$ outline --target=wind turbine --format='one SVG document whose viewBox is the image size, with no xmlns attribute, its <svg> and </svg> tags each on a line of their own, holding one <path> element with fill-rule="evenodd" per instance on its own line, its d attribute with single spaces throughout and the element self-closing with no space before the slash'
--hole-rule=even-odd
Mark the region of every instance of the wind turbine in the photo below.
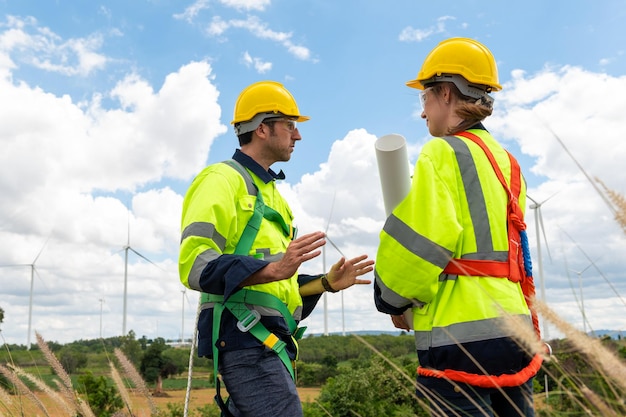
<svg viewBox="0 0 626 417">
<path fill-rule="evenodd" d="M 184 343 L 184 316 L 185 308 L 184 309 L 185 302 L 185 298 L 187 301 L 187 303 L 191 304 L 189 299 L 186 293 L 187 288 L 185 288 L 181 290 L 182 296 L 182 309 L 181 330 L 181 345 L 185 344 Z"/>
<path fill-rule="evenodd" d="M 34 259 L 32 263 L 28 264 L 4 265 L 1 267 L 21 267 L 26 266 L 30 267 L 31 273 L 30 287 L 29 306 L 28 324 L 27 343 L 27 350 L 30 350 L 31 344 L 31 336 L 32 314 L 33 297 L 34 289 L 34 279 L 36 271 L 35 265 L 42 252 L 46 245 L 49 239 L 48 238 Z"/>
<path fill-rule="evenodd" d="M 124 281 L 123 306 L 123 327 L 122 336 L 126 336 L 127 309 L 127 292 L 128 270 L 128 257 L 129 251 L 131 251 L 138 256 L 148 262 L 160 269 L 159 267 L 150 260 L 130 246 L 130 221 L 128 218 L 127 233 L 127 243 L 123 249 L 125 253 Z M 130 211 L 128 211 L 128 216 L 130 215 Z"/>
<path fill-rule="evenodd" d="M 570 270 L 578 275 L 579 288 L 580 302 L 581 315 L 582 313 L 583 329 L 584 333 L 587 334 L 587 320 L 585 312 L 584 303 L 583 293 L 582 280 L 582 274 L 589 268 L 595 264 L 592 262 L 580 271 Z"/>
<path fill-rule="evenodd" d="M 537 256 L 539 270 L 541 298 L 544 303 L 546 302 L 545 289 L 545 281 L 542 258 L 540 228 L 543 235 L 544 242 L 546 243 L 546 249 L 551 260 L 551 256 L 547 242 L 541 209 L 541 206 L 556 194 L 555 194 L 539 203 L 528 195 L 527 198 L 531 200 L 533 204 L 528 207 L 535 211 L 534 216 L 537 241 Z M 544 338 L 549 339 L 547 323 L 544 322 L 543 330 Z"/>
<path fill-rule="evenodd" d="M 102 320 L 103 308 L 103 304 L 105 300 L 102 298 L 99 299 L 100 305 L 100 337 L 102 340 Z"/>
<path fill-rule="evenodd" d="M 582 253 L 589 262 L 590 264 L 585 270 L 592 266 L 596 269 L 596 270 L 609 286 L 615 294 L 620 301 L 626 306 L 626 302 L 622 296 L 619 293 L 615 287 L 608 279 L 605 275 L 600 269 L 597 265 L 596 262 L 599 258 L 594 261 L 590 257 L 574 239 L 565 231 L 561 229 L 561 230 L 575 245 Z M 586 316 L 583 309 L 582 313 L 584 318 Z M 582 291 L 581 296 L 582 298 Z"/>
<path fill-rule="evenodd" d="M 327 234 L 333 212 L 336 195 L 336 191 L 333 198 L 329 215 L 325 231 L 326 237 L 325 236 L 326 241 L 332 245 L 342 257 L 346 258 L 343 253 L 328 236 Z M 327 294 L 326 292 L 323 293 L 324 311 L 324 335 L 328 337 L 328 309 Z M 344 301 L 344 296 L 343 291 L 340 291 L 341 300 L 342 322 L 342 335 L 346 336 L 345 335 L 345 324 Z M 322 248 L 323 271 L 326 271 L 326 244 Z"/>
<path fill-rule="evenodd" d="M 328 305 L 327 294 L 325 291 L 323 294 L 323 300 L 324 322 L 324 336 L 329 336 L 328 329 Z M 327 234 L 331 219 L 334 208 L 335 199 L 337 194 L 335 193 L 332 201 L 330 211 L 325 230 L 325 234 Z M 326 266 L 326 244 L 322 248 L 322 261 L 323 267 L 322 267 L 324 274 L 327 271 Z M 326 235 L 326 240 L 329 241 L 327 237 Z"/>
</svg>

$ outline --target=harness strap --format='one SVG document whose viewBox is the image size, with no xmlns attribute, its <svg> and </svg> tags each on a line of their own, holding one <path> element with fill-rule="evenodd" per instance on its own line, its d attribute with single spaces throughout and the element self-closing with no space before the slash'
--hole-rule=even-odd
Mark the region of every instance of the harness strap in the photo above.
<svg viewBox="0 0 626 417">
<path fill-rule="evenodd" d="M 520 386 L 526 382 L 538 372 L 541 366 L 543 360 L 541 354 L 536 354 L 525 368 L 514 374 L 504 374 L 495 376 L 489 375 L 473 374 L 462 371 L 453 370 L 451 369 L 441 370 L 419 367 L 417 369 L 418 374 L 422 376 L 448 379 L 453 381 L 483 388 L 492 388 Z"/>
<path fill-rule="evenodd" d="M 230 414 L 220 394 L 220 381 L 218 377 L 219 350 L 215 342 L 219 339 L 219 333 L 223 311 L 227 309 L 239 320 L 238 327 L 242 332 L 249 332 L 263 344 L 274 351 L 285 365 L 291 376 L 295 381 L 295 374 L 294 367 L 285 349 L 286 343 L 282 341 L 274 334 L 268 331 L 260 321 L 260 314 L 255 310 L 249 310 L 246 304 L 263 306 L 279 311 L 287 324 L 297 347 L 297 342 L 303 335 L 306 327 L 298 328 L 295 320 L 284 303 L 270 294 L 249 290 L 240 290 L 230 296 L 225 303 L 222 295 L 201 293 L 201 303 L 214 302 L 213 312 L 212 337 L 213 344 L 212 348 L 216 394 L 214 398 L 224 415 Z M 233 254 L 248 256 L 260 227 L 263 218 L 278 225 L 286 237 L 294 238 L 296 231 L 291 225 L 287 225 L 280 213 L 265 204 L 260 191 L 254 182 L 249 172 L 239 162 L 232 160 L 222 161 L 234 169 L 243 177 L 250 194 L 256 193 L 256 199 L 253 213 L 245 227 Z"/>
<path fill-rule="evenodd" d="M 521 173 L 519 165 L 515 158 L 507 151 L 509 157 L 511 169 L 511 188 L 507 185 L 504 176 L 491 151 L 480 137 L 465 130 L 457 135 L 467 138 L 481 147 L 488 158 L 498 178 L 509 197 L 507 217 L 507 224 L 509 243 L 509 254 L 508 258 L 509 274 L 503 275 L 513 282 L 519 282 L 529 309 L 535 331 L 540 340 L 541 335 L 537 313 L 533 306 L 533 300 L 535 296 L 535 288 L 527 237 L 523 213 L 518 203 L 518 197 L 521 191 Z M 495 260 L 485 264 L 487 268 L 480 276 L 502 276 L 493 273 L 489 268 L 493 267 L 495 272 Z M 469 260 L 455 259 L 450 263 L 461 266 Z"/>
<path fill-rule="evenodd" d="M 285 304 L 273 295 L 257 291 L 245 289 L 241 289 L 230 296 L 225 303 L 223 295 L 215 294 L 207 294 L 207 302 L 219 303 L 228 305 L 243 304 L 257 305 L 277 310 L 284 318 L 291 333 L 295 332 L 297 328 L 297 324 Z"/>
<path fill-rule="evenodd" d="M 532 303 L 535 294 L 535 290 L 523 212 L 519 205 L 518 200 L 521 190 L 521 171 L 518 163 L 512 155 L 507 151 L 511 168 L 510 188 L 506 182 L 504 176 L 491 151 L 480 137 L 472 133 L 465 131 L 457 134 L 470 140 L 481 147 L 489 160 L 495 173 L 506 192 L 508 197 L 507 212 L 507 224 L 509 247 L 507 261 L 459 259 L 452 259 L 444 269 L 444 273 L 456 275 L 506 278 L 515 283 L 519 282 L 527 305 L 530 311 L 533 324 L 537 338 L 541 338 L 537 314 Z M 539 371 L 543 360 L 541 354 L 536 354 L 526 367 L 514 374 L 505 374 L 497 376 L 475 374 L 449 369 L 443 371 L 418 367 L 418 375 L 441 378 L 445 378 L 458 382 L 486 388 L 519 386 L 527 381 Z"/>
<path fill-rule="evenodd" d="M 284 304 L 274 296 L 265 293 L 249 290 L 241 290 L 231 296 L 225 303 L 222 295 L 209 294 L 209 302 L 215 302 L 213 317 L 214 363 L 214 371 L 217 376 L 217 360 L 215 360 L 217 352 L 217 347 L 215 342 L 219 337 L 219 326 L 222 312 L 227 309 L 239 320 L 238 327 L 242 332 L 249 332 L 264 345 L 275 352 L 286 367 L 294 381 L 295 379 L 295 374 L 292 362 L 285 349 L 286 343 L 282 341 L 274 334 L 269 331 L 265 327 L 260 321 L 260 314 L 254 310 L 249 310 L 246 306 L 246 302 L 251 304 L 260 305 L 281 311 L 290 328 L 292 334 L 296 332 L 296 323 Z"/>
</svg>

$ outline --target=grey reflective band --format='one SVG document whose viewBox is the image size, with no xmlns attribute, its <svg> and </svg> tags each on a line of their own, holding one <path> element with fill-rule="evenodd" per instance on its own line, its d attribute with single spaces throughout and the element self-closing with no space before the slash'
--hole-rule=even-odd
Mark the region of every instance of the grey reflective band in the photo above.
<svg viewBox="0 0 626 417">
<path fill-rule="evenodd" d="M 448 136 L 443 138 L 454 150 L 461 175 L 462 180 L 475 234 L 477 252 L 493 252 L 493 243 L 486 204 L 481 184 L 478 175 L 476 164 L 466 143 L 462 140 L 453 136 Z"/>
<path fill-rule="evenodd" d="M 226 240 L 216 229 L 214 224 L 206 222 L 195 222 L 188 225 L 183 231 L 181 236 L 181 242 L 190 237 L 196 237 L 205 238 L 213 240 L 219 249 L 223 251 L 225 247 Z"/>
<path fill-rule="evenodd" d="M 253 131 L 266 119 L 272 118 L 287 117 L 292 117 L 281 113 L 275 112 L 263 112 L 255 115 L 251 120 L 238 123 L 234 125 L 235 132 L 237 136 L 246 133 Z"/>
<path fill-rule="evenodd" d="M 511 327 L 506 325 L 506 319 L 502 317 L 459 323 L 444 327 L 436 327 L 429 331 L 415 331 L 415 341 L 417 350 L 428 350 L 431 348 L 468 343 L 479 341 L 513 336 L 514 331 L 509 328 Z M 533 325 L 530 316 L 526 315 L 514 315 L 521 319 L 533 330 Z"/>
<path fill-rule="evenodd" d="M 416 299 L 408 299 L 398 294 L 392 290 L 388 288 L 378 274 L 376 270 L 374 270 L 374 274 L 376 282 L 381 292 L 381 298 L 387 303 L 392 306 L 396 308 L 402 308 L 410 304 L 413 307 L 421 308 L 426 304 Z"/>
<path fill-rule="evenodd" d="M 200 278 L 203 271 L 209 262 L 216 259 L 220 256 L 220 253 L 212 249 L 209 249 L 204 252 L 198 255 L 195 259 L 191 269 L 188 276 L 188 284 L 190 288 L 195 290 L 202 291 L 199 284 Z"/>
<path fill-rule="evenodd" d="M 384 224 L 384 231 L 395 239 L 401 245 L 409 251 L 421 258 L 426 260 L 442 269 L 446 266 L 452 257 L 453 252 L 441 246 L 429 239 L 417 233 L 392 213 Z"/>
</svg>

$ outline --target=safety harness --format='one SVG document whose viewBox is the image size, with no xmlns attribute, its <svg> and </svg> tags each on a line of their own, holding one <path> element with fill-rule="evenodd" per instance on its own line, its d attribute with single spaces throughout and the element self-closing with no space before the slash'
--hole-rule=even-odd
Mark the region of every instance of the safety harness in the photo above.
<svg viewBox="0 0 626 417">
<path fill-rule="evenodd" d="M 541 338 L 537 315 L 532 303 L 535 295 L 535 288 L 532 273 L 532 268 L 524 215 L 518 203 L 518 199 L 521 189 L 521 177 L 519 164 L 507 150 L 511 167 L 511 175 L 510 188 L 506 182 L 504 176 L 491 151 L 480 137 L 472 133 L 465 131 L 457 134 L 470 140 L 480 146 L 488 158 L 499 180 L 506 191 L 508 196 L 507 215 L 507 222 L 509 249 L 507 261 L 460 259 L 452 259 L 444 269 L 443 273 L 455 275 L 506 278 L 515 283 L 519 283 L 523 292 L 526 303 L 530 310 L 533 324 L 537 337 Z M 442 378 L 485 388 L 510 387 L 521 385 L 537 373 L 543 363 L 541 354 L 536 354 L 525 368 L 514 374 L 505 374 L 496 376 L 475 374 L 450 369 L 440 370 L 418 367 L 418 374 L 424 376 Z"/>
<path fill-rule="evenodd" d="M 295 320 L 285 304 L 278 298 L 270 294 L 253 290 L 241 289 L 234 293 L 225 301 L 223 295 L 201 293 L 201 303 L 213 303 L 212 347 L 214 371 L 214 380 L 216 388 L 215 400 L 225 416 L 230 414 L 220 394 L 220 381 L 218 375 L 218 360 L 219 350 L 216 343 L 219 337 L 222 314 L 226 308 L 238 319 L 237 327 L 242 332 L 248 332 L 264 345 L 276 353 L 290 373 L 291 377 L 295 380 L 294 366 L 286 350 L 286 343 L 281 340 L 261 323 L 261 314 L 256 310 L 247 306 L 260 306 L 278 311 L 285 320 L 293 339 L 297 342 L 305 332 L 306 327 L 298 328 Z M 254 182 L 250 174 L 241 164 L 234 160 L 222 161 L 237 171 L 244 179 L 249 191 L 256 190 L 256 199 L 254 211 L 245 228 L 233 253 L 237 255 L 248 256 L 260 227 L 263 218 L 279 225 L 285 236 L 293 237 L 295 232 L 291 225 L 287 225 L 281 215 L 270 207 L 265 205 L 260 191 Z"/>
</svg>

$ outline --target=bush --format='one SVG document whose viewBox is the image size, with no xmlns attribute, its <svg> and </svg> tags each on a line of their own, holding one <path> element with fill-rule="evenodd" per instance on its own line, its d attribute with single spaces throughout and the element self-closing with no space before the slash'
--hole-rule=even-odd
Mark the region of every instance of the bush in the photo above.
<svg viewBox="0 0 626 417">
<path fill-rule="evenodd" d="M 95 377 L 89 370 L 86 374 L 79 377 L 78 382 L 80 387 L 79 391 L 86 395 L 88 403 L 91 409 L 97 417 L 108 417 L 112 415 L 123 407 L 123 402 L 121 398 L 118 394 L 116 388 L 109 384 L 108 380 L 103 376 Z"/>
</svg>

